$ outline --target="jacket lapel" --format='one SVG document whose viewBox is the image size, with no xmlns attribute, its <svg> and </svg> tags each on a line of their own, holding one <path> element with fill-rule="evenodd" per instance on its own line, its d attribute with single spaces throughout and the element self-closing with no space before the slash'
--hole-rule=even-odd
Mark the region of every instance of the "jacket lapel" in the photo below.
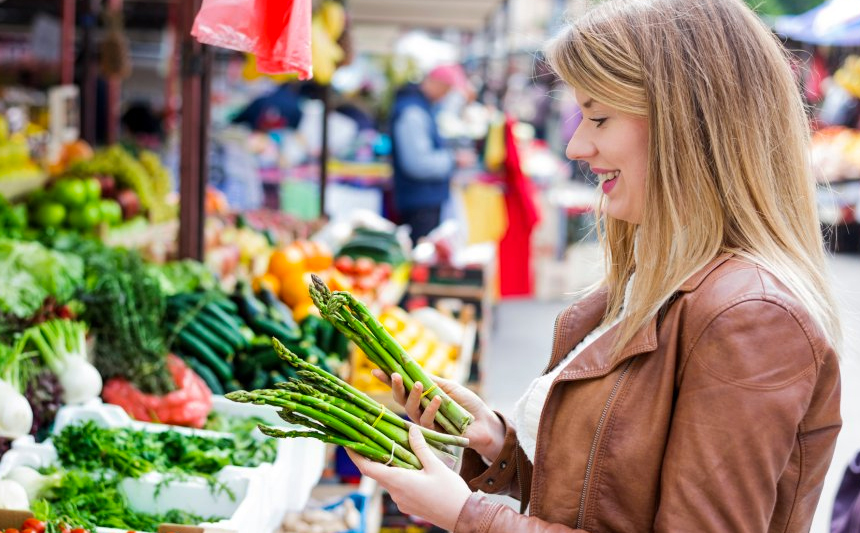
<svg viewBox="0 0 860 533">
<path fill-rule="evenodd" d="M 605 313 L 608 301 L 608 291 L 605 287 L 576 302 L 560 313 L 556 320 L 554 332 L 554 340 L 550 362 L 541 374 L 545 374 L 554 367 L 595 328 L 599 325 Z"/>
</svg>

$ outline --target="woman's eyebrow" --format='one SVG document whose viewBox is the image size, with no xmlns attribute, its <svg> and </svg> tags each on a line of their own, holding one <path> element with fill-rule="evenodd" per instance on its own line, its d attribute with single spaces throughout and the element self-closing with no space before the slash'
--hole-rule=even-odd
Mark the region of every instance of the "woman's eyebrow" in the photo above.
<svg viewBox="0 0 860 533">
<path fill-rule="evenodd" d="M 594 102 L 593 98 L 588 98 L 582 105 L 582 107 L 589 110 Z"/>
</svg>

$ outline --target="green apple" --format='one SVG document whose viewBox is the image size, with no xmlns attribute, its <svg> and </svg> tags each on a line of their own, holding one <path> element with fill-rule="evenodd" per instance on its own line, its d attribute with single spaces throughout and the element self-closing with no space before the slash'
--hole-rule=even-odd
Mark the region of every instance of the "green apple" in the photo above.
<svg viewBox="0 0 860 533">
<path fill-rule="evenodd" d="M 33 217 L 34 221 L 42 227 L 45 228 L 59 227 L 66 218 L 67 210 L 63 205 L 56 202 L 45 202 L 37 207 Z"/>
<path fill-rule="evenodd" d="M 94 202 L 100 200 L 101 196 L 101 185 L 98 179 L 94 178 L 90 178 L 83 180 L 86 192 L 87 202 Z"/>
<path fill-rule="evenodd" d="M 88 196 L 86 187 L 83 181 L 78 179 L 62 179 L 55 184 L 52 191 L 53 198 L 68 208 L 80 207 L 87 203 Z"/>
<path fill-rule="evenodd" d="M 122 222 L 122 210 L 120 205 L 114 200 L 108 199 L 104 199 L 99 202 L 99 206 L 101 213 L 101 220 L 111 226 Z"/>
</svg>

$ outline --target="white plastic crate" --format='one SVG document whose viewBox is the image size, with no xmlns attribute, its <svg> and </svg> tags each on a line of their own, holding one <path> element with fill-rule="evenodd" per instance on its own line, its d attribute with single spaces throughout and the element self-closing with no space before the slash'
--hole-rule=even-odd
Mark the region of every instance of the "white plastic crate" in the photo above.
<svg viewBox="0 0 860 533">
<path fill-rule="evenodd" d="M 227 516 L 225 520 L 212 524 L 200 524 L 208 529 L 220 529 L 244 533 L 268 533 L 276 530 L 287 512 L 302 509 L 306 504 L 311 491 L 318 481 L 324 465 L 325 444 L 311 439 L 280 439 L 278 443 L 276 462 L 252 468 L 228 465 L 217 474 L 216 480 L 230 490 L 235 500 L 223 492 L 213 494 L 206 480 L 195 477 L 170 482 L 159 487 L 164 479 L 162 474 L 153 472 L 136 479 L 124 479 L 120 485 L 132 507 L 141 512 L 162 513 L 175 507 L 201 516 Z M 91 420 L 100 426 L 108 428 L 125 427 L 154 432 L 172 430 L 188 435 L 222 437 L 227 435 L 218 432 L 134 421 L 120 407 L 95 401 L 82 406 L 64 406 L 57 414 L 54 430 L 55 435 L 69 425 Z M 58 461 L 56 451 L 50 440 L 37 444 L 30 436 L 15 440 L 12 449 L 0 459 L 0 479 L 15 466 L 45 467 Z M 213 399 L 213 410 L 224 415 L 258 417 L 273 425 L 286 426 L 273 407 L 234 403 L 216 395 Z M 255 430 L 253 435 L 260 439 L 270 438 Z"/>
</svg>

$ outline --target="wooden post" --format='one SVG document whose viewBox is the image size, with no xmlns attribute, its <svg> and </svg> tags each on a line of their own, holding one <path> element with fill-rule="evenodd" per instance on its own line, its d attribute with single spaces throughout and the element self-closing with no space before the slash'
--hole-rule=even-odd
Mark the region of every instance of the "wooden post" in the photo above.
<svg viewBox="0 0 860 533">
<path fill-rule="evenodd" d="M 62 0 L 62 19 L 60 61 L 60 74 L 61 84 L 66 85 L 74 84 L 74 74 L 75 58 L 74 54 L 75 46 L 75 34 L 76 4 L 75 0 Z"/>
<path fill-rule="evenodd" d="M 323 111 L 322 116 L 322 134 L 320 160 L 320 199 L 319 218 L 326 218 L 325 203 L 325 196 L 328 178 L 328 161 L 329 157 L 328 146 L 328 117 L 330 109 L 330 85 L 323 85 L 322 92 Z"/>
<path fill-rule="evenodd" d="M 211 52 L 189 34 L 202 0 L 190 0 L 181 2 L 178 14 L 178 30 L 181 41 L 182 113 L 180 167 L 180 207 L 179 258 L 203 259 L 204 252 L 205 194 L 208 170 L 209 89 L 211 73 Z"/>
</svg>

